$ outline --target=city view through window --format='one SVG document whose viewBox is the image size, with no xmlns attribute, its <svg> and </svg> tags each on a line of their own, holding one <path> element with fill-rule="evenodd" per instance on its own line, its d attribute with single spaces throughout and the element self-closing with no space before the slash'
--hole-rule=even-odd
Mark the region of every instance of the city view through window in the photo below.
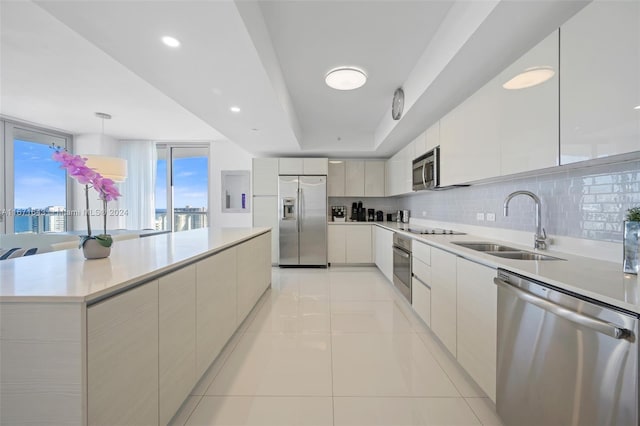
<svg viewBox="0 0 640 426">
<path fill-rule="evenodd" d="M 62 232 L 66 230 L 66 174 L 51 157 L 53 152 L 49 145 L 14 139 L 14 153 L 14 233 Z"/>
<path fill-rule="evenodd" d="M 207 227 L 208 183 L 208 162 L 207 149 L 198 149 L 203 152 L 203 156 L 195 156 L 179 157 L 180 153 L 184 150 L 183 155 L 188 155 L 193 152 L 194 148 L 172 148 L 174 157 L 172 162 L 173 184 L 173 204 L 174 208 L 173 223 L 174 232 Z M 164 152 L 158 151 L 156 190 L 155 230 L 168 230 L 167 211 L 167 160 Z"/>
<path fill-rule="evenodd" d="M 13 146 L 14 176 L 14 233 L 63 232 L 67 230 L 68 214 L 66 207 L 66 173 L 51 157 L 53 151 L 49 145 L 16 139 Z M 173 203 L 174 207 L 173 230 L 178 231 L 207 227 L 208 185 L 208 156 L 204 150 L 205 155 L 173 158 Z M 159 156 L 157 163 L 156 189 L 155 230 L 168 230 L 167 215 L 167 160 Z"/>
</svg>

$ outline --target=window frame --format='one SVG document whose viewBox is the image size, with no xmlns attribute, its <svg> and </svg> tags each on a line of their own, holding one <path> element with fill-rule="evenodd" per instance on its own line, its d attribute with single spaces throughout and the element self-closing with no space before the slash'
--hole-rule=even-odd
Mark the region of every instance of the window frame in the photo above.
<svg viewBox="0 0 640 426">
<path fill-rule="evenodd" d="M 4 197 L 0 197 L 0 213 L 4 213 L 3 218 L 0 222 L 0 234 L 12 234 L 15 232 L 14 216 L 11 214 L 5 214 L 16 208 L 15 206 L 14 145 L 15 136 L 19 131 L 23 131 L 42 135 L 45 137 L 53 137 L 65 139 L 65 144 L 64 148 L 69 152 L 73 152 L 73 135 L 65 132 L 29 123 L 0 116 L 0 174 L 3 178 L 2 186 Z M 73 187 L 71 179 L 67 179 L 65 174 L 65 209 L 69 210 L 73 204 Z M 66 221 L 65 231 L 73 230 L 73 221 Z M 26 141 L 33 143 L 39 143 L 44 145 L 47 143 L 36 141 Z"/>
</svg>

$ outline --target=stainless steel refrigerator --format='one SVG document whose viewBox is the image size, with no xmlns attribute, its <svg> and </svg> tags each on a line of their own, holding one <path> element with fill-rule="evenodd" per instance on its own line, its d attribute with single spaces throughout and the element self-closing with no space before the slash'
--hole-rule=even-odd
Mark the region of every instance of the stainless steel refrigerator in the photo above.
<svg viewBox="0 0 640 426">
<path fill-rule="evenodd" d="M 327 209 L 326 176 L 279 176 L 279 266 L 327 266 Z"/>
</svg>

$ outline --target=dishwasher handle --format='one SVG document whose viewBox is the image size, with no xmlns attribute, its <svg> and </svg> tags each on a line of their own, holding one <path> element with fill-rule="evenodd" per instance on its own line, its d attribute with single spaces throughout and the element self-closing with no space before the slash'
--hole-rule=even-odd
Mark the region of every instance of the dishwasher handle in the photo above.
<svg viewBox="0 0 640 426">
<path fill-rule="evenodd" d="M 494 278 L 494 283 L 514 293 L 516 297 L 574 323 L 579 324 L 616 339 L 626 339 L 631 340 L 632 332 L 624 328 L 619 327 L 614 324 L 597 319 L 574 311 L 518 288 L 505 281 L 498 278 Z"/>
</svg>

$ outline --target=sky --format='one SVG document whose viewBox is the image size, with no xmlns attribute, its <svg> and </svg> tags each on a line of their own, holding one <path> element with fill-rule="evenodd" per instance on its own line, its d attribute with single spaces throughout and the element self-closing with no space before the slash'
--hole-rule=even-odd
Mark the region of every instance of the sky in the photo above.
<svg viewBox="0 0 640 426">
<path fill-rule="evenodd" d="M 51 157 L 53 150 L 47 145 L 18 140 L 14 140 L 15 208 L 42 208 L 54 205 L 65 206 L 66 182 L 66 174 Z M 204 157 L 178 158 L 174 160 L 174 203 L 176 208 L 188 206 L 195 207 L 207 207 L 208 187 L 208 159 Z M 166 208 L 166 160 L 158 160 L 158 165 L 156 189 L 156 207 L 162 209 Z"/>
<path fill-rule="evenodd" d="M 208 159 L 205 157 L 195 157 L 191 158 L 175 158 L 173 164 L 174 182 L 174 208 L 180 208 L 188 205 L 192 207 L 203 207 L 207 208 L 208 192 Z M 156 207 L 160 209 L 166 209 L 166 160 L 158 160 L 157 167 L 156 194 Z"/>
</svg>

